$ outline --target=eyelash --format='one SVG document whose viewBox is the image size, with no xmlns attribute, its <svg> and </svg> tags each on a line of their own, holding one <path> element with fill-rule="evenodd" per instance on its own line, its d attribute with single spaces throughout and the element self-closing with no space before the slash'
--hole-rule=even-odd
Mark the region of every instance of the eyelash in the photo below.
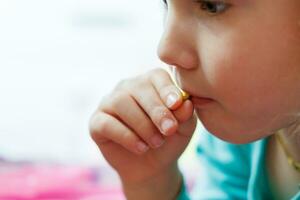
<svg viewBox="0 0 300 200">
<path fill-rule="evenodd" d="M 204 11 L 208 12 L 208 14 L 212 15 L 216 15 L 225 12 L 230 6 L 230 4 L 226 3 L 221 0 L 194 0 L 192 1 L 200 5 L 200 9 Z M 163 0 L 163 1 L 167 8 L 167 0 Z M 222 9 L 221 11 L 217 9 Z"/>
<path fill-rule="evenodd" d="M 204 0 L 192 0 L 195 2 L 200 4 L 200 9 L 207 12 L 207 13 L 211 15 L 216 15 L 225 12 L 230 6 L 231 5 L 222 1 L 218 1 Z"/>
</svg>

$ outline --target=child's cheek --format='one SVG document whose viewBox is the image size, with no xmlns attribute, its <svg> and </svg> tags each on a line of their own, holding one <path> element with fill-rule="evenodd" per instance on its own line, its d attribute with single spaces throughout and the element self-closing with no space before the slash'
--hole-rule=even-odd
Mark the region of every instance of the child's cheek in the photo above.
<svg viewBox="0 0 300 200">
<path fill-rule="evenodd" d="M 256 102 L 252 102 L 265 93 L 266 88 L 265 88 L 268 81 L 264 76 L 266 68 L 264 69 L 260 69 L 259 65 L 261 65 L 260 61 L 259 54 L 256 54 L 256 48 L 252 43 L 252 41 L 243 40 L 240 36 L 230 35 L 232 36 L 224 37 L 214 44 L 210 44 L 211 49 L 205 53 L 204 68 L 204 72 L 209 83 L 212 88 L 212 90 L 219 100 L 224 103 L 224 106 L 237 106 L 245 108 L 244 104 L 247 104 L 247 109 L 252 109 L 251 106 Z M 250 101 L 253 104 L 248 105 Z"/>
<path fill-rule="evenodd" d="M 239 121 L 244 127 L 253 128 L 265 128 L 269 130 L 275 128 L 273 124 L 287 123 L 290 119 L 283 117 L 286 113 L 292 111 L 295 107 L 297 103 L 286 99 L 296 99 L 291 96 L 299 87 L 295 86 L 292 81 L 296 71 L 292 72 L 287 69 L 288 57 L 282 52 L 283 44 L 277 41 L 277 36 L 269 37 L 269 40 L 259 43 L 250 39 L 253 38 L 259 38 L 262 36 L 254 35 L 245 37 L 239 36 L 228 38 L 224 38 L 225 43 L 219 43 L 209 59 L 209 66 L 206 71 L 208 79 L 214 92 L 227 115 L 226 116 Z M 276 119 L 276 123 L 272 120 L 278 115 L 283 115 Z M 292 51 L 285 47 L 288 52 L 292 55 Z"/>
<path fill-rule="evenodd" d="M 232 104 L 237 105 L 237 101 L 240 104 L 246 101 L 247 103 L 250 97 L 253 101 L 253 98 L 257 96 L 258 91 L 253 89 L 258 85 L 257 78 L 257 71 L 253 67 L 254 60 L 249 59 L 253 53 L 249 48 L 240 48 L 240 46 L 234 37 L 232 38 L 227 38 L 223 37 L 222 41 L 219 37 L 219 41 L 212 41 L 209 45 L 209 51 L 204 52 L 203 61 L 203 70 L 206 78 L 211 88 L 211 90 L 220 102 L 225 104 L 223 106 L 231 106 Z"/>
</svg>

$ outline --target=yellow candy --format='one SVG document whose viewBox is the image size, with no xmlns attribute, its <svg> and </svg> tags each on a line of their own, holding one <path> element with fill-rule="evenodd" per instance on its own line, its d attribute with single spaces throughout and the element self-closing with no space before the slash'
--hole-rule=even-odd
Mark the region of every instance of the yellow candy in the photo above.
<svg viewBox="0 0 300 200">
<path fill-rule="evenodd" d="M 182 90 L 181 91 L 181 96 L 183 100 L 183 101 L 187 100 L 190 96 L 188 93 Z"/>
</svg>

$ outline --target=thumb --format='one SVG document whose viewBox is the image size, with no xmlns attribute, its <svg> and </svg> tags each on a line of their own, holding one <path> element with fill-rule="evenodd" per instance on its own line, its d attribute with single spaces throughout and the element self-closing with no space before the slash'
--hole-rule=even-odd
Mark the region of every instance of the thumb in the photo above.
<svg viewBox="0 0 300 200">
<path fill-rule="evenodd" d="M 184 121 L 186 122 L 180 124 L 177 132 L 179 133 L 177 134 L 188 137 L 192 137 L 193 134 L 196 128 L 197 124 L 197 117 L 194 111 L 192 115 L 187 121 Z"/>
<path fill-rule="evenodd" d="M 173 113 L 175 117 L 178 121 L 179 123 L 179 127 L 177 131 L 177 133 L 183 136 L 192 136 L 197 124 L 197 118 L 195 113 L 194 112 L 194 108 L 192 102 L 189 100 L 187 100 L 183 102 L 183 103 L 177 110 L 173 111 Z"/>
</svg>

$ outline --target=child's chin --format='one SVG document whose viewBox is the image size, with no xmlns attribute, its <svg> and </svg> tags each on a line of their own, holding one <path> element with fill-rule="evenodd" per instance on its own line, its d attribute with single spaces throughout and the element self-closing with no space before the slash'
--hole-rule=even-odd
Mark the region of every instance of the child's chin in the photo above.
<svg viewBox="0 0 300 200">
<path fill-rule="evenodd" d="M 234 144 L 245 144 L 257 141 L 258 140 L 263 139 L 259 136 L 257 136 L 248 132 L 249 133 L 245 132 L 237 131 L 231 130 L 233 131 L 228 132 L 213 130 L 209 131 L 208 129 L 209 132 L 218 138 L 226 142 Z"/>
<path fill-rule="evenodd" d="M 208 132 L 212 134 L 218 138 L 224 141 L 234 144 L 245 144 L 257 141 L 269 135 L 270 130 L 266 126 L 263 130 L 262 128 L 258 129 L 257 127 L 247 127 L 243 125 L 245 124 L 234 123 L 226 121 L 225 123 L 223 119 L 218 120 L 214 118 L 216 120 L 211 120 L 214 116 L 210 115 L 211 113 L 208 114 L 203 112 L 197 112 L 198 119 L 200 120 L 202 124 Z M 206 114 L 208 115 L 203 115 Z"/>
<path fill-rule="evenodd" d="M 225 138 L 221 140 L 223 140 L 230 143 L 235 144 L 246 144 L 257 141 L 258 140 L 262 138 L 254 138 L 256 139 L 250 138 L 237 138 L 239 139 L 232 137 L 234 138 L 229 137 L 231 138 Z"/>
</svg>

